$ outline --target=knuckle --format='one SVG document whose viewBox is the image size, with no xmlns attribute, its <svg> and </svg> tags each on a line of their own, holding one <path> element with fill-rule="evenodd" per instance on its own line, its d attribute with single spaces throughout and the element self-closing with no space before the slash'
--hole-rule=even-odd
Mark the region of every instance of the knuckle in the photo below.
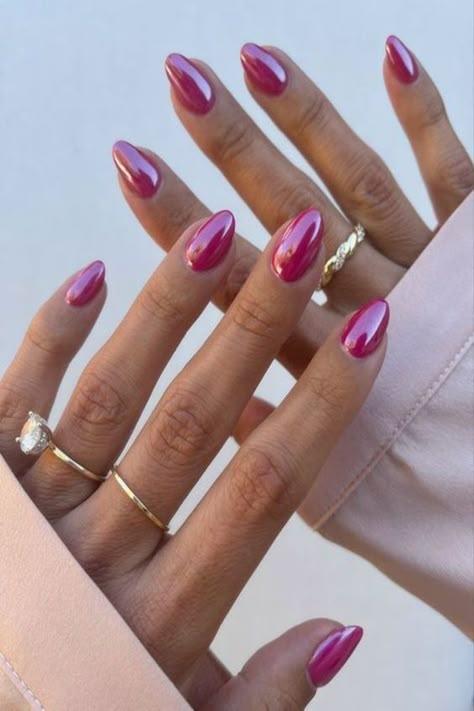
<svg viewBox="0 0 474 711">
<path fill-rule="evenodd" d="M 344 417 L 344 413 L 347 408 L 347 393 L 344 392 L 344 388 L 333 378 L 316 374 L 308 373 L 307 382 L 308 391 L 314 404 L 314 411 L 317 412 L 318 420 L 326 425 L 335 425 Z"/>
<path fill-rule="evenodd" d="M 225 283 L 224 292 L 224 308 L 228 308 L 233 302 L 241 290 L 248 278 L 255 264 L 255 258 L 250 254 L 246 254 L 239 257 L 234 263 Z"/>
<path fill-rule="evenodd" d="M 166 245 L 167 250 L 171 247 L 186 228 L 196 220 L 203 217 L 203 209 L 196 199 L 190 199 L 176 191 L 180 199 L 170 199 L 163 202 L 163 211 L 162 215 L 163 222 L 156 224 L 155 234 L 157 242 L 162 245 Z"/>
<path fill-rule="evenodd" d="M 474 167 L 468 156 L 464 155 L 464 151 L 460 150 L 451 155 L 441 163 L 436 182 L 444 191 L 449 190 L 449 192 L 459 196 L 461 199 L 472 191 L 474 187 Z"/>
<path fill-rule="evenodd" d="M 418 131 L 424 131 L 440 125 L 447 117 L 444 103 L 437 90 L 434 90 L 429 97 L 427 97 L 419 114 L 416 123 L 416 127 Z"/>
<path fill-rule="evenodd" d="M 393 180 L 388 170 L 382 161 L 377 156 L 370 154 L 356 161 L 356 166 L 350 178 L 347 193 L 351 208 L 355 212 L 374 212 L 387 214 L 393 209 L 395 194 Z"/>
<path fill-rule="evenodd" d="M 106 373 L 99 369 L 88 369 L 84 373 L 79 382 L 73 397 L 72 415 L 83 431 L 87 430 L 90 435 L 97 435 L 103 429 L 109 431 L 113 427 L 121 426 L 126 420 L 129 407 L 127 394 L 121 380 L 116 374 Z"/>
<path fill-rule="evenodd" d="M 262 449 L 253 447 L 242 451 L 232 472 L 229 481 L 229 488 L 233 506 L 237 515 L 245 516 L 254 515 L 280 519 L 292 511 L 296 504 L 295 465 L 289 463 L 288 453 L 285 457 L 279 452 L 270 454 Z"/>
<path fill-rule="evenodd" d="M 157 284 L 149 283 L 141 292 L 138 297 L 138 303 L 145 313 L 161 324 L 175 327 L 182 324 L 186 321 L 187 311 L 185 302 L 179 296 L 177 290 L 171 290 L 162 279 Z"/>
<path fill-rule="evenodd" d="M 303 177 L 297 176 L 292 184 L 285 183 L 284 185 L 276 189 L 274 193 L 275 217 L 275 225 L 281 225 L 301 212 L 311 207 L 316 206 L 321 202 L 315 187 L 311 182 Z"/>
<path fill-rule="evenodd" d="M 54 358 L 63 357 L 69 354 L 70 350 L 70 346 L 66 339 L 61 337 L 62 333 L 61 329 L 55 328 L 51 328 L 41 310 L 34 318 L 30 324 L 26 332 L 26 340 L 34 349 L 42 352 L 45 356 Z"/>
<path fill-rule="evenodd" d="M 231 320 L 237 327 L 245 332 L 245 334 L 257 336 L 266 340 L 270 340 L 275 337 L 278 326 L 276 315 L 272 313 L 271 309 L 257 296 L 250 293 L 241 292 L 238 298 L 234 301 L 233 306 L 230 312 Z"/>
<path fill-rule="evenodd" d="M 306 101 L 301 107 L 300 112 L 296 115 L 292 129 L 292 133 L 297 137 L 304 139 L 307 134 L 312 132 L 316 129 L 319 131 L 327 122 L 329 115 L 329 103 L 326 97 L 321 93 L 317 91 L 307 97 Z"/>
<path fill-rule="evenodd" d="M 218 164 L 227 164 L 231 163 L 252 149 L 255 139 L 256 132 L 254 126 L 247 120 L 232 120 L 227 124 L 214 136 L 210 136 L 211 140 L 208 146 L 207 151 L 211 159 Z"/>
<path fill-rule="evenodd" d="M 149 426 L 146 431 L 145 445 L 148 457 L 160 467 L 170 464 L 179 467 L 198 457 L 202 457 L 209 448 L 209 442 L 212 431 L 212 424 L 203 405 L 203 400 L 198 393 L 184 388 L 180 386 L 165 396 Z"/>
</svg>

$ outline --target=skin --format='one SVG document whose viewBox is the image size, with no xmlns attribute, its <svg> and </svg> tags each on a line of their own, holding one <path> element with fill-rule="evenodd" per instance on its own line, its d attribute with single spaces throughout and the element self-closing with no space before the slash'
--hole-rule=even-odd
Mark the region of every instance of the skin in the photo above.
<svg viewBox="0 0 474 711">
<path fill-rule="evenodd" d="M 227 438 L 237 428 L 244 445 L 179 531 L 168 538 L 137 510 L 111 479 L 101 486 L 79 476 L 47 451 L 31 465 L 13 443 L 30 408 L 48 416 L 65 369 L 92 327 L 105 298 L 105 287 L 90 304 L 80 309 L 64 304 L 65 284 L 36 316 L 14 361 L 0 383 L 1 451 L 30 495 L 89 574 L 105 592 L 156 659 L 196 708 L 276 708 L 304 708 L 314 692 L 303 671 L 312 650 L 337 624 L 329 621 L 309 621 L 260 651 L 235 678 L 207 650 L 228 610 L 278 533 L 304 497 L 333 446 L 366 397 L 382 363 L 386 341 L 368 359 L 354 359 L 341 348 L 340 335 L 351 310 L 390 291 L 432 237 L 379 158 L 355 136 L 309 79 L 280 50 L 272 50 L 289 69 L 290 81 L 284 96 L 269 98 L 248 86 L 256 99 L 308 159 L 330 189 L 341 210 L 324 197 L 316 185 L 288 162 L 242 111 L 208 67 L 198 64 L 214 82 L 217 103 L 209 114 L 198 118 L 174 102 L 181 120 L 201 148 L 224 173 L 271 232 L 278 230 L 263 255 L 240 237 L 221 265 L 208 273 L 194 274 L 183 261 L 184 244 L 209 212 L 156 155 L 163 181 L 155 197 L 142 201 L 120 180 L 127 202 L 153 238 L 170 251 L 112 337 L 87 366 L 55 431 L 55 441 L 92 471 L 104 472 L 126 451 L 118 466 L 132 487 L 163 520 L 169 520 Z M 384 66 L 386 82 L 394 107 L 411 141 L 441 224 L 472 187 L 472 165 L 450 126 L 435 87 L 422 68 L 415 84 L 401 85 Z M 288 285 L 280 281 L 270 267 L 272 246 L 289 218 L 311 205 L 319 207 L 324 214 L 326 253 L 330 254 L 352 229 L 344 214 L 366 226 L 370 236 L 327 288 L 328 304 L 321 308 L 310 301 L 323 265 L 323 254 L 300 281 Z M 160 375 L 179 342 L 212 296 L 227 313 L 213 334 L 167 390 L 137 438 L 128 445 L 132 431 Z M 299 380 L 276 411 L 255 400 L 244 407 L 276 354 Z"/>
</svg>

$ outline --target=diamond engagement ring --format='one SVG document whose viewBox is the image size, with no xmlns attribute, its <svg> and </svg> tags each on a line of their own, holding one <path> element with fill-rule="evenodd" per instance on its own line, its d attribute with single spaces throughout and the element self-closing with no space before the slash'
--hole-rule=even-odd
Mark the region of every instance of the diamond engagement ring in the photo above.
<svg viewBox="0 0 474 711">
<path fill-rule="evenodd" d="M 22 429 L 20 436 L 16 438 L 22 452 L 27 455 L 39 455 L 47 449 L 50 449 L 54 455 L 84 476 L 95 481 L 102 482 L 108 478 L 109 474 L 104 476 L 95 474 L 84 467 L 56 446 L 52 438 L 52 433 L 45 419 L 31 411 L 28 414 L 28 419 Z"/>
<path fill-rule="evenodd" d="M 356 224 L 352 232 L 346 240 L 340 244 L 334 256 L 327 261 L 324 266 L 320 282 L 318 289 L 326 287 L 330 283 L 336 272 L 340 271 L 347 260 L 353 255 L 358 244 L 364 240 L 366 233 L 364 227 L 360 224 Z"/>
</svg>

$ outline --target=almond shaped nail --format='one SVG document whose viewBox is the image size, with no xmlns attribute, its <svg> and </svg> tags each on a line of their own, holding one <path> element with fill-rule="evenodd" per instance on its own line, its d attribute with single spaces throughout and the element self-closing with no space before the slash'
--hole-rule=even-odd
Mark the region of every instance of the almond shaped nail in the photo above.
<svg viewBox="0 0 474 711">
<path fill-rule="evenodd" d="M 323 230 L 323 219 L 319 210 L 311 208 L 302 212 L 290 222 L 276 244 L 273 252 L 272 261 L 273 268 L 276 273 L 283 281 L 292 282 L 300 279 L 315 262 L 322 244 Z"/>
<path fill-rule="evenodd" d="M 121 175 L 130 189 L 141 198 L 150 198 L 157 192 L 161 179 L 158 169 L 148 156 L 131 144 L 125 141 L 121 140 L 114 144 L 112 153 L 115 164 Z"/>
<path fill-rule="evenodd" d="M 357 647 L 361 640 L 363 635 L 363 629 L 358 626 L 350 626 L 336 629 L 331 633 L 318 645 L 308 663 L 307 668 L 308 676 L 315 688 L 319 688 L 328 684 L 344 666 Z"/>
<path fill-rule="evenodd" d="M 419 75 L 419 70 L 415 59 L 411 52 L 401 40 L 392 34 L 387 38 L 385 48 L 389 63 L 395 75 L 402 83 L 409 84 L 414 82 Z"/>
<path fill-rule="evenodd" d="M 231 246 L 235 231 L 235 219 L 232 213 L 226 209 L 213 215 L 200 226 L 194 235 L 191 236 L 186 246 L 186 259 L 189 265 L 193 270 L 201 272 L 211 269 L 223 261 Z"/>
<path fill-rule="evenodd" d="M 96 260 L 75 275 L 69 287 L 65 296 L 65 301 L 69 304 L 75 306 L 82 306 L 90 302 L 98 293 L 101 289 L 105 279 L 105 266 L 102 261 Z"/>
<path fill-rule="evenodd" d="M 167 57 L 165 64 L 165 70 L 169 80 L 181 104 L 190 111 L 197 114 L 205 114 L 212 108 L 215 102 L 215 94 L 212 85 L 199 69 L 189 60 L 181 54 L 173 53 Z"/>
<path fill-rule="evenodd" d="M 390 315 L 390 311 L 388 303 L 382 299 L 378 299 L 370 302 L 357 311 L 349 320 L 344 329 L 341 338 L 342 345 L 346 351 L 356 358 L 364 358 L 372 354 L 379 346 L 383 338 L 388 326 Z"/>
<path fill-rule="evenodd" d="M 278 60 L 269 51 L 258 45 L 251 43 L 247 43 L 242 47 L 240 55 L 241 62 L 246 74 L 250 80 L 258 89 L 267 94 L 275 96 L 281 94 L 285 89 L 288 83 L 288 78 L 286 70 Z"/>
</svg>

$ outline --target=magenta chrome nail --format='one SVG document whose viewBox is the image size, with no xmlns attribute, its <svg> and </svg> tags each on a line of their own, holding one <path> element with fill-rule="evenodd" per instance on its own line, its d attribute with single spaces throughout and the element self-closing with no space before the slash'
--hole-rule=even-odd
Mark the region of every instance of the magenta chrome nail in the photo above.
<svg viewBox="0 0 474 711">
<path fill-rule="evenodd" d="M 115 164 L 120 173 L 131 190 L 141 198 L 149 198 L 153 196 L 158 189 L 161 178 L 158 169 L 148 156 L 126 141 L 120 140 L 114 144 L 112 153 Z"/>
<path fill-rule="evenodd" d="M 310 266 L 314 264 L 322 244 L 323 230 L 323 219 L 319 210 L 311 208 L 302 212 L 290 222 L 276 244 L 273 252 L 272 263 L 275 272 L 283 281 L 290 282 L 296 281 L 303 276 Z"/>
<path fill-rule="evenodd" d="M 241 62 L 246 74 L 252 83 L 260 90 L 270 95 L 278 95 L 282 93 L 288 84 L 288 78 L 286 70 L 278 60 L 267 50 L 253 43 L 246 43 L 241 50 L 240 56 Z"/>
<path fill-rule="evenodd" d="M 346 663 L 358 645 L 363 635 L 363 629 L 358 626 L 352 626 L 338 628 L 327 636 L 317 647 L 309 661 L 307 667 L 307 672 L 312 684 L 316 689 L 326 685 L 330 682 Z"/>
<path fill-rule="evenodd" d="M 223 210 L 214 214 L 199 227 L 195 234 L 191 236 L 186 246 L 186 260 L 193 270 L 201 272 L 206 271 L 218 265 L 224 258 L 230 249 L 234 235 L 235 229 L 235 219 L 232 213 L 227 210 Z"/>
<path fill-rule="evenodd" d="M 76 306 L 82 306 L 90 302 L 98 293 L 102 287 L 105 279 L 105 266 L 102 261 L 98 260 L 90 264 L 77 274 L 70 285 L 65 296 L 65 300 L 68 304 Z"/>
<path fill-rule="evenodd" d="M 212 85 L 202 73 L 192 62 L 182 55 L 175 53 L 171 53 L 167 58 L 165 62 L 165 70 L 169 80 L 179 100 L 183 106 L 192 112 L 198 114 L 205 114 L 211 109 L 215 102 L 215 95 Z"/>
<path fill-rule="evenodd" d="M 342 345 L 351 355 L 357 358 L 363 358 L 368 356 L 374 352 L 380 344 L 387 329 L 390 316 L 389 304 L 384 299 L 379 299 L 368 303 L 359 310 L 350 318 L 343 331 L 341 338 Z"/>
<path fill-rule="evenodd" d="M 392 35 L 387 38 L 385 48 L 386 54 L 388 58 L 391 69 L 395 75 L 402 83 L 409 84 L 415 81 L 419 75 L 419 70 L 415 59 L 411 52 L 397 36 Z"/>
</svg>

